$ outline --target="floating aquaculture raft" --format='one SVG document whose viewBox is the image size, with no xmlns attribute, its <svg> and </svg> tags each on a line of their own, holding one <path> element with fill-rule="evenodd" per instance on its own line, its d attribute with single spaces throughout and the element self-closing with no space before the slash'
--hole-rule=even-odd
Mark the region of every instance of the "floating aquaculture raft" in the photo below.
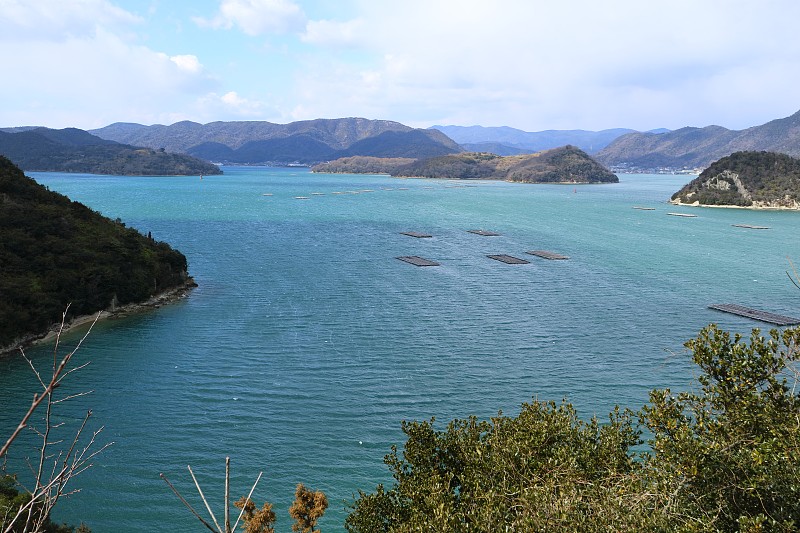
<svg viewBox="0 0 800 533">
<path fill-rule="evenodd" d="M 525 252 L 528 254 L 533 255 L 547 259 L 552 260 L 566 260 L 570 257 L 548 251 L 542 250 L 533 250 Z"/>
<path fill-rule="evenodd" d="M 528 264 L 529 261 L 508 255 L 502 254 L 495 255 L 487 255 L 487 257 L 507 264 Z"/>
<path fill-rule="evenodd" d="M 430 238 L 433 236 L 429 234 L 428 234 L 410 231 L 408 232 L 401 232 L 402 235 L 405 235 L 417 238 Z"/>
<path fill-rule="evenodd" d="M 494 232 L 485 230 L 481 230 L 479 229 L 477 230 L 468 230 L 469 233 L 472 233 L 477 235 L 486 236 L 499 236 L 502 234 Z"/>
<path fill-rule="evenodd" d="M 780 326 L 787 326 L 800 324 L 800 319 L 772 313 L 754 309 L 735 304 L 711 304 L 708 308 L 724 312 L 769 323 Z"/>
<path fill-rule="evenodd" d="M 418 256 L 401 256 L 396 258 L 398 259 L 411 264 L 415 266 L 439 266 L 440 264 L 434 261 L 429 260 Z"/>
</svg>

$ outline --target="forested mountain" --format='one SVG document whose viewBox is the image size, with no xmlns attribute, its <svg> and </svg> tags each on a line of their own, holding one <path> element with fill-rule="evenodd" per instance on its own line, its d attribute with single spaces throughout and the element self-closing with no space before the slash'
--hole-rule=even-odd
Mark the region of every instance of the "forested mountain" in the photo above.
<svg viewBox="0 0 800 533">
<path fill-rule="evenodd" d="M 168 126 L 160 125 L 147 126 L 125 123 L 117 123 L 91 132 L 103 138 L 157 149 L 162 148 L 188 154 L 211 161 L 238 164 L 284 164 L 295 163 L 310 164 L 350 156 L 407 157 L 420 158 L 463 151 L 458 145 L 439 131 L 414 129 L 397 122 L 356 118 L 337 119 L 321 119 L 281 124 L 260 121 L 197 123 L 185 121 Z"/>
<path fill-rule="evenodd" d="M 767 151 L 781 153 L 796 157 L 800 156 L 800 111 L 788 117 L 771 121 L 765 124 L 738 131 L 716 126 L 709 126 L 702 128 L 688 127 L 665 133 L 630 133 L 618 138 L 596 155 L 597 160 L 610 167 L 633 169 L 652 169 L 662 167 L 678 169 L 704 168 L 719 159 L 739 151 Z"/>
<path fill-rule="evenodd" d="M 672 202 L 685 204 L 800 209 L 800 160 L 783 154 L 751 151 L 731 154 L 710 165 L 699 176 L 673 195 Z"/>
<path fill-rule="evenodd" d="M 45 128 L 15 128 L 14 132 L 0 131 L 0 155 L 4 155 L 25 171 L 50 171 L 126 175 L 178 175 L 221 174 L 217 166 L 185 154 L 178 154 L 127 145 L 100 138 L 80 129 L 70 128 L 58 130 Z"/>
<path fill-rule="evenodd" d="M 345 158 L 312 167 L 315 172 L 340 173 L 386 173 L 395 176 L 458 179 L 492 179 L 536 183 L 618 183 L 618 177 L 596 162 L 583 151 L 573 146 L 566 146 L 529 155 L 511 156 L 500 156 L 489 153 L 463 153 L 426 158 L 410 162 L 403 159 L 385 159 L 361 157 Z"/>
<path fill-rule="evenodd" d="M 455 126 L 441 126 L 437 125 L 431 127 L 442 132 L 466 149 L 472 151 L 487 151 L 500 155 L 516 155 L 522 153 L 533 153 L 567 145 L 573 145 L 590 154 L 596 153 L 620 136 L 636 130 L 620 128 L 597 131 L 575 130 L 550 130 L 535 132 L 528 132 L 511 127 Z"/>
<path fill-rule="evenodd" d="M 120 221 L 113 221 L 63 195 L 50 191 L 27 176 L 7 158 L 0 157 L 0 289 L 0 350 L 27 337 L 45 333 L 52 324 L 59 322 L 66 307 L 70 303 L 68 318 L 93 313 L 117 304 L 121 305 L 143 301 L 170 288 L 183 285 L 188 279 L 186 258 L 167 244 L 155 241 L 130 228 Z"/>
</svg>

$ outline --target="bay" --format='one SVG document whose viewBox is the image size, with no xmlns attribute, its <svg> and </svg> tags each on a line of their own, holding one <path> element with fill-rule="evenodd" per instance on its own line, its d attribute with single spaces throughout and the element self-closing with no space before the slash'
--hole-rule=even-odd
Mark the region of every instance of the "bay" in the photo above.
<svg viewBox="0 0 800 533">
<path fill-rule="evenodd" d="M 93 424 L 105 426 L 98 440 L 115 442 L 75 484 L 83 491 L 59 503 L 54 519 L 74 523 L 86 521 L 95 532 L 160 530 L 195 531 L 199 525 L 158 476 L 162 471 L 201 509 L 185 465 L 191 465 L 217 513 L 221 515 L 225 455 L 232 457 L 232 495 L 245 495 L 260 470 L 265 472 L 253 499 L 275 503 L 278 531 L 290 531 L 289 508 L 297 482 L 325 491 L 331 504 L 320 525 L 324 531 L 342 531 L 348 503 L 356 493 L 391 481 L 382 460 L 392 444 L 403 445 L 400 421 L 436 418 L 442 426 L 453 417 L 515 414 L 524 401 L 569 399 L 583 417 L 606 416 L 615 404 L 639 409 L 653 388 L 687 389 L 695 374 L 682 344 L 710 322 L 740 333 L 767 325 L 709 310 L 708 304 L 729 302 L 797 316 L 799 295 L 787 278 L 788 259 L 798 259 L 798 213 L 675 207 L 665 201 L 691 177 L 666 175 L 620 175 L 620 184 L 572 186 L 406 179 L 383 176 L 318 175 L 301 168 L 226 167 L 222 177 L 133 177 L 30 173 L 39 183 L 181 249 L 199 286 L 189 297 L 155 311 L 97 324 L 79 354 L 92 364 L 69 379 L 67 390 L 94 392 L 60 407 L 59 418 L 74 425 L 88 408 L 93 410 Z M 36 388 L 35 376 L 19 357 L 0 359 L 0 434 L 9 434 Z M 437 267 L 415 267 L 395 259 L 414 254 L 442 263 Z M 52 345 L 26 350 L 40 367 L 52 360 Z M 570 256 L 567 261 L 549 261 L 524 254 L 537 248 Z M 485 257 L 503 253 L 530 260 L 527 265 L 507 265 Z M 11 463 L 21 465 L 29 436 L 12 448 Z M 475 228 L 501 233 L 491 238 L 467 232 Z M 428 240 L 401 235 L 403 231 L 430 233 Z M 769 226 L 769 230 L 738 229 L 731 224 Z M 695 214 L 693 218 L 667 216 L 671 211 Z M 64 343 L 75 344 L 79 334 L 70 334 Z"/>
</svg>

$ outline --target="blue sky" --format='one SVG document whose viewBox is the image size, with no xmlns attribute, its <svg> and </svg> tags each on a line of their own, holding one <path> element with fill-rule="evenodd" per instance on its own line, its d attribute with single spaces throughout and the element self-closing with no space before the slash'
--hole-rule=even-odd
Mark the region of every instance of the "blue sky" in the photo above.
<svg viewBox="0 0 800 533">
<path fill-rule="evenodd" d="M 298 120 L 355 116 L 398 121 L 411 126 L 454 125 L 510 126 L 525 130 L 633 128 L 641 130 L 715 124 L 739 130 L 800 111 L 800 40 L 796 32 L 800 3 L 795 0 L 547 0 L 0 0 L 0 51 L 4 73 L 0 89 L 0 127 L 35 125 L 91 129 L 115 122 L 172 124 L 177 121 L 260 120 L 283 123 Z"/>
</svg>

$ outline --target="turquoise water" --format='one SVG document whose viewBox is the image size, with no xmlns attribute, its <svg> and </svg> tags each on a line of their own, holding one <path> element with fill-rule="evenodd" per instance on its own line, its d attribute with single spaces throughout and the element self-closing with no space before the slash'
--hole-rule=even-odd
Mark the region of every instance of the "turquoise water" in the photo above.
<svg viewBox="0 0 800 533">
<path fill-rule="evenodd" d="M 99 440 L 115 442 L 76 483 L 82 492 L 58 504 L 56 520 L 85 521 L 96 531 L 196 531 L 199 525 L 158 477 L 162 471 L 201 509 L 185 465 L 189 463 L 221 516 L 224 456 L 232 456 L 232 495 L 245 495 L 260 470 L 265 472 L 253 499 L 275 503 L 278 531 L 290 531 L 288 510 L 297 482 L 325 491 L 331 505 L 320 525 L 325 532 L 343 531 L 346 504 L 359 489 L 372 491 L 377 483 L 390 481 L 382 460 L 392 444 L 403 444 L 400 420 L 494 415 L 499 410 L 513 415 L 530 398 L 572 401 L 583 416 L 604 415 L 616 404 L 638 409 L 652 387 L 688 388 L 694 373 L 682 344 L 710 322 L 745 333 L 758 323 L 709 310 L 707 304 L 731 302 L 797 316 L 799 292 L 786 279 L 787 257 L 800 261 L 797 239 L 800 215 L 794 213 L 673 207 L 664 202 L 689 176 L 620 175 L 621 184 L 573 186 L 393 179 L 385 176 L 315 175 L 303 169 L 225 168 L 224 176 L 149 178 L 33 173 L 40 182 L 184 251 L 199 287 L 188 298 L 153 312 L 98 324 L 80 354 L 92 363 L 68 381 L 69 390 L 94 390 L 58 411 L 71 424 L 87 409 L 93 409 L 95 424 L 105 426 Z M 10 433 L 37 384 L 28 366 L 16 358 L 0 360 L 0 435 Z M 438 268 L 417 268 L 394 258 L 416 254 L 442 263 Z M 548 261 L 523 254 L 535 248 L 570 255 L 569 261 Z M 529 265 L 508 265 L 486 258 L 486 254 L 508 254 L 530 259 Z M 27 350 L 39 365 L 47 365 L 52 346 Z M 485 238 L 466 232 L 471 229 L 490 229 L 503 235 Z M 12 464 L 20 464 L 26 441 L 12 449 Z M 403 231 L 427 232 L 434 238 L 420 240 L 399 234 Z M 767 231 L 731 227 L 734 223 L 770 226 Z M 697 218 L 666 216 L 668 212 L 693 213 Z"/>
</svg>

